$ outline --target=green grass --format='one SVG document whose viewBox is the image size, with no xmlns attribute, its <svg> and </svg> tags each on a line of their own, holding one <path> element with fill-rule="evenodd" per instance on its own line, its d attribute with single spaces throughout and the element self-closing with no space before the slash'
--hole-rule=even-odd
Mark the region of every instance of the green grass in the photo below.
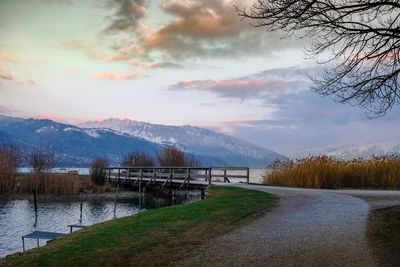
<svg viewBox="0 0 400 267">
<path fill-rule="evenodd" d="M 184 205 L 162 208 L 141 213 L 135 216 L 123 218 L 93 226 L 66 236 L 52 242 L 47 246 L 32 250 L 24 254 L 18 253 L 8 257 L 0 262 L 0 266 L 151 266 L 168 266 L 174 261 L 184 257 L 187 252 L 213 237 L 227 232 L 261 215 L 276 202 L 276 197 L 267 193 L 233 187 L 225 187 L 211 186 L 209 190 L 210 197 L 205 200 Z"/>
<path fill-rule="evenodd" d="M 382 266 L 399 266 L 400 258 L 400 206 L 394 206 L 385 208 L 372 210 L 369 216 L 366 230 L 366 236 L 377 265 Z"/>
</svg>

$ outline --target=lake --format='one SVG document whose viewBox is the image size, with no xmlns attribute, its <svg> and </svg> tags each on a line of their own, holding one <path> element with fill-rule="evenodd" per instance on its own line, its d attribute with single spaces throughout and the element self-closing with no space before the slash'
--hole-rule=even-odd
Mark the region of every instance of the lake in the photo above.
<svg viewBox="0 0 400 267">
<path fill-rule="evenodd" d="M 28 195 L 6 198 L 0 198 L 0 258 L 9 254 L 22 251 L 22 242 L 21 237 L 36 230 L 41 231 L 47 231 L 65 233 L 69 233 L 68 224 L 79 224 L 80 214 L 80 202 L 79 197 L 75 198 L 64 198 L 58 197 L 45 199 L 38 196 L 38 215 L 36 223 L 33 201 L 33 197 Z M 112 192 L 106 194 L 86 196 L 83 199 L 82 225 L 90 225 L 114 219 L 114 202 L 115 196 Z M 116 209 L 116 218 L 134 215 L 141 211 L 169 205 L 168 198 L 156 198 L 150 194 L 146 194 L 144 202 L 143 208 L 139 208 L 139 200 L 137 192 L 121 192 L 118 197 Z M 25 239 L 26 249 L 28 249 L 36 247 L 36 240 L 32 239 Z M 182 203 L 185 199 L 179 198 L 176 203 Z M 42 240 L 39 245 L 44 245 L 46 241 Z M 189 198 L 200 197 L 192 194 Z"/>
<path fill-rule="evenodd" d="M 33 202 L 33 197 L 29 195 L 25 195 L 6 198 L 0 198 L 0 258 L 10 254 L 22 251 L 22 244 L 21 237 L 36 230 L 41 231 L 49 231 L 54 232 L 69 233 L 68 224 L 79 224 L 80 212 L 80 202 L 79 197 L 73 198 L 64 198 L 60 197 L 48 198 L 38 198 L 38 215 L 36 223 Z M 86 196 L 83 201 L 82 225 L 90 225 L 113 219 L 114 217 L 114 193 Z M 137 192 L 121 192 L 118 198 L 116 213 L 117 218 L 134 215 L 143 210 L 153 209 L 158 207 L 167 206 L 170 202 L 165 198 L 155 198 L 147 193 L 142 210 L 139 206 L 139 200 Z M 262 183 L 262 177 L 263 169 L 250 169 L 250 182 L 255 183 Z M 89 168 L 61 168 L 54 171 L 61 172 L 75 170 L 82 174 L 89 174 Z M 30 239 L 25 240 L 27 250 L 36 246 L 36 240 Z M 176 203 L 182 203 L 184 199 L 178 199 Z M 231 179 L 232 183 L 241 180 Z M 25 168 L 19 171 L 29 171 L 29 169 Z M 44 245 L 46 242 L 42 240 L 40 244 Z"/>
</svg>

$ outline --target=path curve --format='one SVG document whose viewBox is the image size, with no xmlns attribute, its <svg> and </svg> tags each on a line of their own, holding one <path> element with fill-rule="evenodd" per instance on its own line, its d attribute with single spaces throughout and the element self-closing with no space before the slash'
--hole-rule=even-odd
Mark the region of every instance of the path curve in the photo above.
<svg viewBox="0 0 400 267">
<path fill-rule="evenodd" d="M 256 220 L 225 235 L 209 241 L 194 251 L 182 261 L 172 264 L 176 266 L 376 266 L 372 254 L 365 237 L 365 230 L 367 217 L 373 201 L 369 203 L 359 197 L 374 195 L 390 197 L 389 205 L 400 204 L 400 192 L 396 191 L 333 190 L 324 190 L 289 188 L 238 184 L 234 186 L 269 192 L 280 196 L 279 205 Z"/>
</svg>

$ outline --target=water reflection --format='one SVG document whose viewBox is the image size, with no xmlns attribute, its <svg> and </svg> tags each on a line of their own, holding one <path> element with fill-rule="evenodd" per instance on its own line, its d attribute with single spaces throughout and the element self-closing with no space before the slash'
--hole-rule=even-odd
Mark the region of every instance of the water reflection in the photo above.
<svg viewBox="0 0 400 267">
<path fill-rule="evenodd" d="M 99 196 L 84 196 L 82 203 L 82 222 L 80 222 L 80 208 L 81 202 L 79 196 L 76 198 L 53 198 L 47 199 L 38 197 L 38 215 L 35 219 L 33 200 L 33 196 L 23 196 L 4 199 L 0 199 L 0 258 L 15 252 L 22 251 L 22 244 L 21 237 L 36 230 L 41 231 L 47 231 L 65 233 L 69 233 L 68 224 L 77 224 L 90 225 L 113 219 L 132 215 L 136 214 L 142 210 L 153 209 L 158 207 L 167 206 L 169 202 L 167 198 L 155 197 L 150 194 L 146 194 L 139 207 L 139 196 L 137 192 L 122 192 L 118 196 L 117 204 L 114 218 L 115 195 L 112 193 Z M 32 248 L 36 246 L 36 240 L 26 239 L 25 243 L 27 249 Z M 42 246 L 45 241 L 41 241 Z M 180 199 L 180 203 L 184 200 Z"/>
</svg>

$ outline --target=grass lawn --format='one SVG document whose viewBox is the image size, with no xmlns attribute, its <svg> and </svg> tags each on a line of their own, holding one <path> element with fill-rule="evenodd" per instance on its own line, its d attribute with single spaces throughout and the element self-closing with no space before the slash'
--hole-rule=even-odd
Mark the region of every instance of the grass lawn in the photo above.
<svg viewBox="0 0 400 267">
<path fill-rule="evenodd" d="M 372 210 L 370 213 L 368 220 L 366 235 L 373 254 L 374 258 L 379 266 L 399 266 L 400 260 L 400 206 L 394 206 L 385 208 Z"/>
<path fill-rule="evenodd" d="M 0 261 L 0 266 L 136 266 L 168 266 L 174 261 L 187 256 L 187 252 L 209 239 L 225 233 L 261 215 L 276 202 L 277 198 L 269 193 L 232 187 L 210 186 L 209 191 L 210 198 L 189 204 L 151 210 L 131 217 L 127 217 L 99 224 L 79 231 L 52 242 L 47 246 L 35 249 L 25 253 L 17 253 Z"/>
</svg>

